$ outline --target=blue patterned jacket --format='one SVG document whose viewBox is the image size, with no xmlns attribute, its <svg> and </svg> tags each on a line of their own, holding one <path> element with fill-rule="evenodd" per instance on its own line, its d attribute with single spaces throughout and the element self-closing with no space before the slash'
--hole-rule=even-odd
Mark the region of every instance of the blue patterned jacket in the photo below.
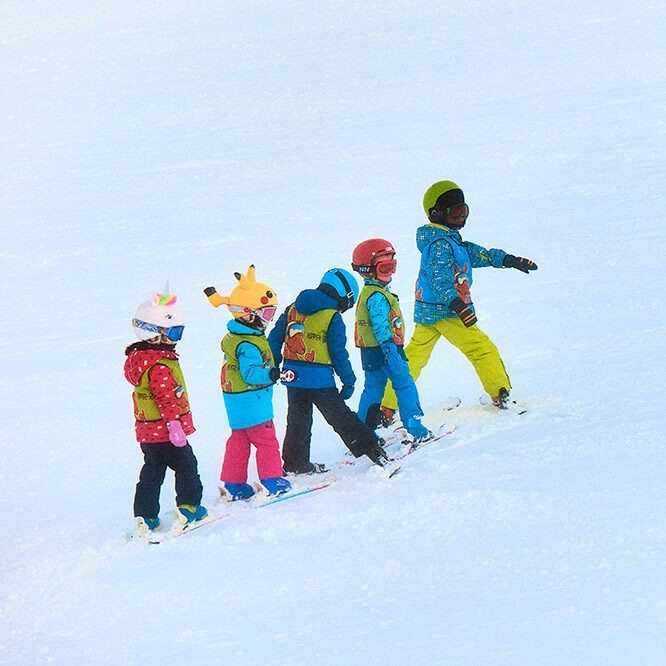
<svg viewBox="0 0 666 666">
<path fill-rule="evenodd" d="M 417 324 L 431 325 L 442 319 L 458 316 L 448 306 L 457 296 L 473 308 L 470 289 L 472 284 L 472 268 L 488 266 L 501 268 L 506 251 L 499 249 L 489 249 L 463 240 L 459 232 L 439 225 L 428 224 L 418 228 L 416 236 L 417 247 L 421 253 L 421 261 L 415 291 L 414 319 Z"/>
</svg>

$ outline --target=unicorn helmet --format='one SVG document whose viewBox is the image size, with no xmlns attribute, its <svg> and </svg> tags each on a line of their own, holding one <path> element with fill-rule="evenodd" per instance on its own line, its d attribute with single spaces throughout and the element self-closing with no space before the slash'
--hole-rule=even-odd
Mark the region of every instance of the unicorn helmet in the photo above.
<svg viewBox="0 0 666 666">
<path fill-rule="evenodd" d="M 181 338 L 184 326 L 184 320 L 179 308 L 175 305 L 178 295 L 153 293 L 151 299 L 139 304 L 132 322 L 135 333 L 140 340 L 150 340 L 163 334 L 173 342 L 177 341 Z"/>
</svg>

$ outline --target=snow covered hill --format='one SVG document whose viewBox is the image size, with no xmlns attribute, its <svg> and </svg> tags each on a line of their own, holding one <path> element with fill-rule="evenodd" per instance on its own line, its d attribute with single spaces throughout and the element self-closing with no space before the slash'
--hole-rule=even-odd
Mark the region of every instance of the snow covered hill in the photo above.
<svg viewBox="0 0 666 666">
<path fill-rule="evenodd" d="M 666 348 L 663 186 L 666 9 L 659 2 L 467 2 L 449 5 L 412 0 L 307 2 L 303 0 L 85 2 L 4 0 L 0 5 L 1 118 L 0 242 L 4 398 L 0 490 L 5 522 L 0 559 L 0 663 L 200 664 L 662 664 L 666 658 L 665 457 L 661 364 Z M 418 383 L 424 407 L 432 414 L 450 394 L 462 397 L 462 406 L 447 417 L 457 431 L 405 460 L 402 473 L 389 480 L 364 464 L 334 468 L 337 482 L 323 491 L 262 509 L 233 505 L 230 518 L 168 543 L 152 546 L 126 542 L 141 453 L 133 437 L 130 388 L 122 376 L 123 350 L 133 338 L 130 322 L 137 304 L 169 281 L 188 320 L 179 350 L 198 430 L 192 439 L 209 505 L 213 506 L 228 428 L 218 387 L 221 339 L 228 315 L 205 302 L 203 286 L 233 287 L 233 273 L 254 264 L 259 278 L 275 287 L 282 307 L 334 265 L 348 267 L 352 248 L 365 237 L 387 236 L 399 250 L 395 287 L 409 321 L 418 259 L 414 240 L 424 188 L 445 177 L 461 184 L 471 208 L 465 238 L 536 260 L 538 272 L 477 270 L 473 289 L 481 326 L 500 347 L 517 395 L 531 407 L 523 418 L 479 405 L 480 386 L 468 363 L 442 341 Z M 315 424 L 314 459 L 333 465 L 344 457 L 344 446 L 320 418 Z M 285 393 L 275 388 L 276 426 L 284 431 Z M 172 476 L 161 492 L 163 513 L 173 508 Z"/>
</svg>

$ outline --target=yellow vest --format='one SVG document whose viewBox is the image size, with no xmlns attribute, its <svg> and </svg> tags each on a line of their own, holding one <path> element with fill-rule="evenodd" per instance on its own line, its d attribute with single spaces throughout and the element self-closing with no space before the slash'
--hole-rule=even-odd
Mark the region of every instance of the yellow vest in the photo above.
<svg viewBox="0 0 666 666">
<path fill-rule="evenodd" d="M 221 347 L 225 357 L 221 372 L 221 385 L 223 393 L 239 393 L 261 389 L 271 385 L 271 383 L 252 385 L 246 383 L 241 374 L 236 350 L 241 343 L 246 342 L 252 344 L 259 349 L 264 363 L 272 363 L 273 357 L 267 340 L 264 335 L 242 335 L 229 332 L 221 341 Z"/>
<path fill-rule="evenodd" d="M 177 385 L 175 393 L 176 403 L 179 409 L 181 416 L 190 412 L 190 408 L 185 384 L 183 374 L 178 361 L 174 359 L 164 359 L 159 360 L 144 371 L 139 385 L 134 388 L 133 396 L 135 419 L 142 422 L 151 422 L 160 421 L 162 417 L 149 384 L 149 371 L 155 365 L 159 364 L 167 366 L 172 373 Z"/>
<path fill-rule="evenodd" d="M 377 292 L 381 292 L 387 299 L 389 303 L 389 327 L 392 334 L 392 338 L 396 345 L 400 346 L 404 345 L 404 328 L 402 315 L 398 297 L 380 286 L 373 284 L 365 284 L 362 289 L 357 304 L 354 335 L 355 345 L 360 348 L 369 347 L 378 347 L 379 343 L 371 326 L 367 302 L 370 296 Z"/>
<path fill-rule="evenodd" d="M 305 315 L 297 311 L 294 305 L 291 305 L 288 310 L 283 356 L 285 360 L 315 363 L 325 365 L 333 365 L 330 355 L 327 342 L 328 332 L 332 317 L 336 314 L 337 310 L 333 309 L 324 309 L 309 315 Z"/>
</svg>

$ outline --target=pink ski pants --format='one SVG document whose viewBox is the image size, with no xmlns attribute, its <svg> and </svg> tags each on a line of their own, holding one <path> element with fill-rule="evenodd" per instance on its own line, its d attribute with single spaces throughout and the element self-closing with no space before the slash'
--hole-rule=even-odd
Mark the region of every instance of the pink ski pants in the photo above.
<svg viewBox="0 0 666 666">
<path fill-rule="evenodd" d="M 235 483 L 246 483 L 248 474 L 248 464 L 252 443 L 256 448 L 256 462 L 259 479 L 282 477 L 283 473 L 278 441 L 276 435 L 274 423 L 270 420 L 249 428 L 232 430 L 226 445 L 225 453 L 220 478 L 222 482 Z"/>
</svg>

